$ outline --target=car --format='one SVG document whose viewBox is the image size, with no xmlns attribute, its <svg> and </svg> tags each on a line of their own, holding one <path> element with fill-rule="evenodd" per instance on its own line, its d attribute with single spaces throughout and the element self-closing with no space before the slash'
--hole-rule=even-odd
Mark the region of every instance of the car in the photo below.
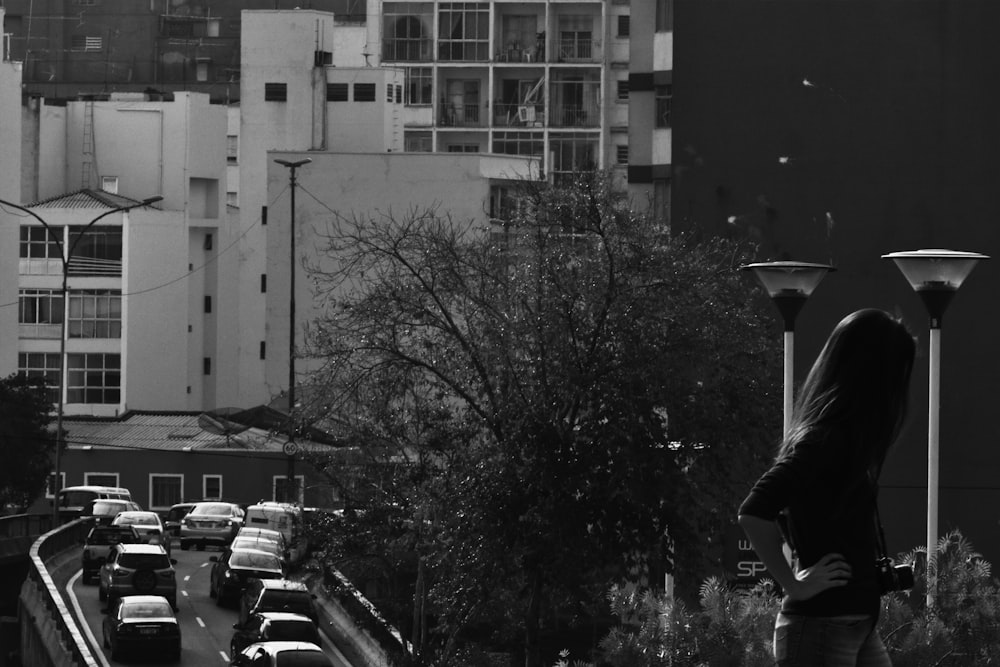
<svg viewBox="0 0 1000 667">
<path fill-rule="evenodd" d="M 115 545 L 122 543 L 136 544 L 143 541 L 134 526 L 105 526 L 101 525 L 92 527 L 84 541 L 81 559 L 81 577 L 84 584 L 90 583 L 106 561 L 108 555 Z"/>
<path fill-rule="evenodd" d="M 321 642 L 318 629 L 311 619 L 301 614 L 285 612 L 262 612 L 251 615 L 245 625 L 236 624 L 232 625 L 235 631 L 231 640 L 230 649 L 231 656 L 239 653 L 250 644 L 273 641 L 297 641 L 308 642 L 320 646 Z"/>
<path fill-rule="evenodd" d="M 181 629 L 170 603 L 165 597 L 157 595 L 129 595 L 117 599 L 109 609 L 102 623 L 103 646 L 110 649 L 112 660 L 119 660 L 126 650 L 138 653 L 143 656 L 158 655 L 165 655 L 173 661 L 179 660 L 181 652 Z"/>
<path fill-rule="evenodd" d="M 141 511 L 142 509 L 138 503 L 130 500 L 107 498 L 109 499 L 98 499 L 90 501 L 85 505 L 81 516 L 85 518 L 90 518 L 95 525 L 110 525 L 117 513 L 125 511 Z"/>
<path fill-rule="evenodd" d="M 324 654 L 319 646 L 306 642 L 284 641 L 270 641 L 248 645 L 242 652 L 232 656 L 230 665 L 245 667 L 333 667 L 333 661 Z"/>
<path fill-rule="evenodd" d="M 262 501 L 247 507 L 245 517 L 245 525 L 251 527 L 260 527 L 278 531 L 282 533 L 285 539 L 289 556 L 288 560 L 293 563 L 297 563 L 304 558 L 308 550 L 308 540 L 304 527 L 303 510 L 299 505 L 272 501 Z"/>
<path fill-rule="evenodd" d="M 284 536 L 280 531 L 261 527 L 251 526 L 244 524 L 237 533 L 237 537 L 261 537 L 276 541 L 281 545 L 284 550 L 287 550 L 288 546 Z"/>
<path fill-rule="evenodd" d="M 317 596 L 311 593 L 304 583 L 285 579 L 258 579 L 249 582 L 240 600 L 239 624 L 245 626 L 251 614 L 269 611 L 284 611 L 302 614 L 311 619 L 314 623 L 318 623 L 319 617 L 317 608 L 314 601 Z"/>
<path fill-rule="evenodd" d="M 122 526 L 131 525 L 137 530 L 145 542 L 162 544 L 170 554 L 170 542 L 166 536 L 163 524 L 158 514 L 151 511 L 133 511 L 120 511 L 110 523 L 114 526 Z"/>
<path fill-rule="evenodd" d="M 247 549 L 263 551 L 274 554 L 281 560 L 283 564 L 287 564 L 287 552 L 279 542 L 265 537 L 240 535 L 239 533 L 230 544 L 229 548 L 233 550 Z"/>
<path fill-rule="evenodd" d="M 274 554 L 263 551 L 245 549 L 241 550 L 234 550 L 226 548 L 220 556 L 211 556 L 209 560 L 213 562 L 210 574 L 210 597 L 215 598 L 220 606 L 231 600 L 238 600 L 251 579 L 283 579 L 284 571 L 280 558 Z"/>
<path fill-rule="evenodd" d="M 181 521 L 180 532 L 180 545 L 182 550 L 186 550 L 195 544 L 202 551 L 208 543 L 226 547 L 231 542 L 243 524 L 244 511 L 238 504 L 225 502 L 198 502 Z"/>
<path fill-rule="evenodd" d="M 109 601 L 109 608 L 115 602 L 116 598 L 135 594 L 162 595 L 169 601 L 172 608 L 177 609 L 177 587 L 174 567 L 176 560 L 170 558 L 162 545 L 142 544 L 117 544 L 112 549 L 106 563 L 100 568 L 99 589 L 99 601 Z"/>
<path fill-rule="evenodd" d="M 93 485 L 84 486 L 77 486 L 65 487 L 59 490 L 56 501 L 60 520 L 64 522 L 78 518 L 82 515 L 87 506 L 91 501 L 99 499 L 114 499 L 133 500 L 128 488 Z"/>
<path fill-rule="evenodd" d="M 163 522 L 167 534 L 174 537 L 179 537 L 181 521 L 193 508 L 198 503 L 194 502 L 184 502 L 175 504 L 171 506 L 164 516 Z"/>
</svg>

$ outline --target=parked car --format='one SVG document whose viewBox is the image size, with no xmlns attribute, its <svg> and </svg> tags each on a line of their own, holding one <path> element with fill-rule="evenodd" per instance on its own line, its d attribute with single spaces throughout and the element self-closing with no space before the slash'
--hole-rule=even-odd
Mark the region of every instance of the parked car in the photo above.
<svg viewBox="0 0 1000 667">
<path fill-rule="evenodd" d="M 304 583 L 285 579 L 257 579 L 248 583 L 240 601 L 239 625 L 246 625 L 251 614 L 269 611 L 283 611 L 302 614 L 311 619 L 314 623 L 318 623 L 318 611 L 314 601 L 317 597 L 310 592 Z"/>
<path fill-rule="evenodd" d="M 251 644 L 238 654 L 232 655 L 230 665 L 245 667 L 334 667 L 331 659 L 323 653 L 321 647 L 305 642 L 283 641 L 270 641 L 261 643 Z"/>
<path fill-rule="evenodd" d="M 275 540 L 264 537 L 256 536 L 249 536 L 238 534 L 230 544 L 229 549 L 236 550 L 246 549 L 264 551 L 273 554 L 281 560 L 283 564 L 287 564 L 287 553 L 282 544 Z"/>
<path fill-rule="evenodd" d="M 110 605 L 119 597 L 136 594 L 145 595 L 162 595 L 169 601 L 172 608 L 176 609 L 177 591 L 175 571 L 173 567 L 177 561 L 170 558 L 162 545 L 140 544 L 119 544 L 114 546 L 107 561 L 100 570 L 99 589 L 99 599 L 103 601 L 108 600 Z"/>
<path fill-rule="evenodd" d="M 220 606 L 230 600 L 237 601 L 251 579 L 281 579 L 285 576 L 283 566 L 278 556 L 268 552 L 253 550 L 234 550 L 226 548 L 220 556 L 209 557 L 213 563 L 210 575 L 210 597 L 215 598 Z"/>
<path fill-rule="evenodd" d="M 98 573 L 114 546 L 120 543 L 133 544 L 143 541 L 134 526 L 93 526 L 89 532 L 84 542 L 81 560 L 82 580 L 84 584 L 89 583 Z"/>
<path fill-rule="evenodd" d="M 97 525 L 109 525 L 118 513 L 124 511 L 141 511 L 142 509 L 140 505 L 134 501 L 121 499 L 94 499 L 86 504 L 82 512 L 81 517 L 89 518 Z"/>
<path fill-rule="evenodd" d="M 169 536 L 177 537 L 180 533 L 181 520 L 190 512 L 197 503 L 195 502 L 185 502 L 172 505 L 166 513 L 163 521 L 166 531 Z"/>
<path fill-rule="evenodd" d="M 231 640 L 230 651 L 231 656 L 239 653 L 250 644 L 269 641 L 297 641 L 308 642 L 320 646 L 321 642 L 316 624 L 309 618 L 304 615 L 286 612 L 263 612 L 251 615 L 245 625 L 236 624 L 232 625 L 235 631 Z"/>
<path fill-rule="evenodd" d="M 225 502 L 201 502 L 196 504 L 181 521 L 180 532 L 180 543 L 182 550 L 186 550 L 195 544 L 201 551 L 207 543 L 225 546 L 231 542 L 243 524 L 244 512 L 238 504 Z"/>
<path fill-rule="evenodd" d="M 179 660 L 181 652 L 181 631 L 171 604 L 165 597 L 157 595 L 130 595 L 117 599 L 109 609 L 102 623 L 103 646 L 110 649 L 112 659 L 118 661 L 126 650 L 136 652 L 143 656 L 158 655 L 164 654 L 172 660 Z"/>
</svg>

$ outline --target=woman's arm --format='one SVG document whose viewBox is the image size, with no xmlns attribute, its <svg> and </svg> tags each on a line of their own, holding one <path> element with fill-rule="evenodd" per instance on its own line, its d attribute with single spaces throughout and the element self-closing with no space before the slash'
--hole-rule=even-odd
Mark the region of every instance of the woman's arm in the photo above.
<svg viewBox="0 0 1000 667">
<path fill-rule="evenodd" d="M 776 522 L 741 513 L 737 519 L 749 539 L 756 553 L 773 577 L 792 600 L 807 600 L 830 588 L 846 585 L 851 575 L 850 567 L 841 555 L 833 553 L 826 555 L 809 568 L 794 572 L 787 561 L 782 547 L 783 538 Z"/>
</svg>

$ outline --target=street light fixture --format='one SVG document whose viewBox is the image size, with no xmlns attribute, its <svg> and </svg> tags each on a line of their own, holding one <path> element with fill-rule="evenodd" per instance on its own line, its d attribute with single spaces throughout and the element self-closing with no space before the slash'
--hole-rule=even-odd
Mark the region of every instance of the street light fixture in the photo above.
<svg viewBox="0 0 1000 667">
<path fill-rule="evenodd" d="M 795 319 L 807 300 L 827 273 L 837 270 L 832 266 L 823 264 L 791 261 L 774 261 L 770 262 L 753 263 L 742 266 L 741 270 L 751 270 L 767 292 L 782 316 L 784 327 L 784 359 L 783 436 L 787 435 L 790 427 L 793 404 L 794 329 Z"/>
<path fill-rule="evenodd" d="M 55 477 L 53 488 L 53 525 L 58 524 L 58 492 L 61 487 L 61 450 L 63 446 L 63 421 L 67 382 L 66 373 L 67 367 L 66 350 L 69 307 L 68 279 L 70 262 L 77 245 L 91 227 L 105 217 L 117 212 L 123 212 L 150 205 L 164 198 L 158 195 L 133 203 L 108 209 L 90 220 L 74 238 L 67 249 L 59 235 L 44 219 L 30 209 L 14 203 L 0 199 L 0 204 L 19 210 L 31 216 L 41 224 L 49 237 L 59 249 L 62 273 L 61 291 L 63 302 L 63 313 L 61 325 L 59 359 L 59 391 L 57 403 L 57 441 L 54 461 Z"/>
<path fill-rule="evenodd" d="M 294 417 L 295 403 L 295 268 L 296 261 L 295 244 L 295 214 L 296 170 L 312 161 L 309 157 L 296 161 L 289 161 L 275 158 L 274 162 L 289 169 L 290 189 L 290 261 L 289 265 L 290 277 L 289 326 L 288 410 L 289 428 L 289 439 L 282 448 L 287 458 L 287 500 L 292 503 L 292 495 L 295 485 L 295 456 L 298 450 L 298 446 L 295 442 L 295 421 Z"/>
<path fill-rule="evenodd" d="M 936 568 L 938 529 L 939 451 L 940 387 L 940 339 L 943 314 L 956 292 L 978 262 L 989 257 L 978 253 L 937 249 L 923 249 L 914 251 L 895 252 L 883 255 L 882 259 L 892 259 L 913 289 L 921 298 L 930 317 L 929 359 L 927 514 L 927 605 L 932 606 L 936 590 L 936 572 L 932 572 L 932 564 Z"/>
</svg>

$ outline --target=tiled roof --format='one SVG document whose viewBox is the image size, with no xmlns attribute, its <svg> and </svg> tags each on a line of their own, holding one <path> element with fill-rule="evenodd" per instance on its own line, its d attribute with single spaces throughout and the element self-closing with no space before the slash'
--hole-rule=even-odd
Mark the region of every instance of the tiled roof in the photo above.
<svg viewBox="0 0 1000 667">
<path fill-rule="evenodd" d="M 100 190 L 82 189 L 77 191 L 28 204 L 26 208 L 74 208 L 93 209 L 114 208 L 138 205 L 141 201 Z"/>
<path fill-rule="evenodd" d="M 260 428 L 250 428 L 228 436 L 210 432 L 199 427 L 199 413 L 145 413 L 131 412 L 118 419 L 96 419 L 72 418 L 64 420 L 67 444 L 69 448 L 94 447 L 163 450 L 204 449 L 232 449 L 281 452 L 287 437 L 279 433 L 273 434 Z M 311 448 L 317 446 L 311 442 L 300 442 L 300 447 Z"/>
</svg>

